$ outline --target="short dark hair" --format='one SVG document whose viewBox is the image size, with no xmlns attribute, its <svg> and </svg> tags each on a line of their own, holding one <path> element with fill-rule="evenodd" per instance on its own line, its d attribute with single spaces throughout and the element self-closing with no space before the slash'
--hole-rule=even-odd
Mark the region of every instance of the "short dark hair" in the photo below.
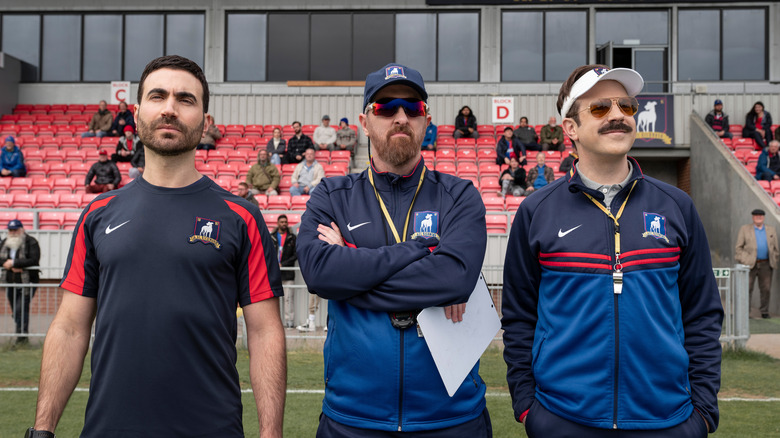
<svg viewBox="0 0 780 438">
<path fill-rule="evenodd" d="M 293 121 L 295 122 L 292 122 L 291 126 L 294 126 L 295 124 L 302 125 L 301 122 L 297 121 Z"/>
<path fill-rule="evenodd" d="M 248 182 L 242 181 L 237 184 L 240 186 L 244 186 L 248 188 L 249 186 Z"/>
<path fill-rule="evenodd" d="M 511 131 L 515 130 L 510 126 L 508 126 L 502 131 L 505 132 L 508 130 Z"/>
<path fill-rule="evenodd" d="M 608 66 L 601 64 L 595 64 L 591 65 L 584 65 L 576 68 L 561 86 L 557 100 L 557 109 L 560 114 L 565 98 L 569 96 L 574 83 L 587 72 L 596 68 L 602 68 L 609 69 Z M 578 126 L 580 124 L 578 115 L 579 111 L 579 105 L 576 101 L 574 101 L 566 114 L 561 114 L 561 118 L 572 118 Z"/>
<path fill-rule="evenodd" d="M 139 82 L 137 94 L 137 100 L 140 105 L 143 95 L 144 82 L 148 75 L 157 70 L 165 68 L 186 71 L 192 74 L 195 78 L 199 80 L 203 89 L 203 109 L 204 113 L 208 112 L 209 96 L 209 90 L 208 83 L 202 70 L 196 63 L 186 58 L 176 55 L 170 55 L 157 58 L 148 63 L 143 72 Z"/>
<path fill-rule="evenodd" d="M 524 118 L 527 124 L 528 122 L 528 118 L 526 116 L 522 116 L 519 120 L 521 123 Z"/>
<path fill-rule="evenodd" d="M 277 218 L 277 224 L 279 220 L 283 218 L 289 220 L 287 216 L 285 215 L 287 214 L 280 214 Z"/>
</svg>

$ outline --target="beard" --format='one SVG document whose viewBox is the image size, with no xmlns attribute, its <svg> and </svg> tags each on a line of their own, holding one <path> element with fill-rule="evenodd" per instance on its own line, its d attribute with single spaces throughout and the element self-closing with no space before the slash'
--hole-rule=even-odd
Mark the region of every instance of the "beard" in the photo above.
<svg viewBox="0 0 780 438">
<path fill-rule="evenodd" d="M 403 165 L 416 158 L 420 152 L 421 148 L 421 142 L 413 130 L 407 125 L 403 125 L 390 130 L 387 134 L 384 139 L 376 139 L 373 144 L 375 154 L 383 161 L 391 166 L 396 167 Z M 410 137 L 404 138 L 391 138 L 395 133 L 405 133 Z"/>
<path fill-rule="evenodd" d="M 205 118 L 194 128 L 190 128 L 181 123 L 178 119 L 174 118 L 162 117 L 148 124 L 140 117 L 138 117 L 138 135 L 142 143 L 148 148 L 157 154 L 163 156 L 175 156 L 180 155 L 195 149 L 200 141 L 202 135 Z M 181 139 L 177 142 L 176 134 L 167 132 L 161 133 L 159 137 L 156 137 L 156 129 L 161 125 L 169 125 L 178 129 L 181 134 Z"/>
<path fill-rule="evenodd" d="M 14 237 L 8 236 L 10 237 L 7 237 L 5 242 L 5 246 L 13 250 L 18 250 L 21 246 L 23 242 L 24 236 L 12 236 Z"/>
</svg>

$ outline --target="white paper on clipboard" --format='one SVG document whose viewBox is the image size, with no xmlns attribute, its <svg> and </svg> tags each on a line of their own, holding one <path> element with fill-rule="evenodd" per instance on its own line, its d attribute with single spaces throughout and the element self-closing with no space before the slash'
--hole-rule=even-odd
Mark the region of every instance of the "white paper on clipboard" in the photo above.
<svg viewBox="0 0 780 438">
<path fill-rule="evenodd" d="M 469 299 L 461 322 L 455 323 L 444 316 L 444 307 L 433 307 L 422 310 L 417 316 L 417 320 L 444 384 L 451 398 L 455 393 L 502 326 L 483 276 L 481 274 Z"/>
</svg>

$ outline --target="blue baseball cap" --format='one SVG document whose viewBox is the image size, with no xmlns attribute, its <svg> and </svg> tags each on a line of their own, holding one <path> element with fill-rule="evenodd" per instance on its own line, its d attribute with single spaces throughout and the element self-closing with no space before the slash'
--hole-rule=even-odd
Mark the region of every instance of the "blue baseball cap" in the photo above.
<svg viewBox="0 0 780 438">
<path fill-rule="evenodd" d="M 14 220 L 9 221 L 7 228 L 10 230 L 16 230 L 20 228 L 24 228 L 22 222 L 16 219 L 12 219 Z"/>
<path fill-rule="evenodd" d="M 386 86 L 395 84 L 406 85 L 416 90 L 420 95 L 423 101 L 427 102 L 428 94 L 427 94 L 422 76 L 418 71 L 399 64 L 391 63 L 376 71 L 368 74 L 365 81 L 363 110 L 365 109 L 379 91 Z"/>
<path fill-rule="evenodd" d="M 717 98 L 714 102 L 714 105 L 721 105 L 723 104 L 722 100 L 718 99 Z"/>
<path fill-rule="evenodd" d="M 5 142 L 10 142 L 15 144 L 15 138 L 11 135 L 10 135 L 5 138 Z"/>
</svg>

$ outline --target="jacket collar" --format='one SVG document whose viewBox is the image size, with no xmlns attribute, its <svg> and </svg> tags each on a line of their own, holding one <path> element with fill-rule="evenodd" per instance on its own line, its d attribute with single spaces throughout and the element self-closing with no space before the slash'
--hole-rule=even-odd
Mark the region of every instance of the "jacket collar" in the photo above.
<svg viewBox="0 0 780 438">
<path fill-rule="evenodd" d="M 576 159 L 573 163 L 571 169 L 566 177 L 570 192 L 574 193 L 581 192 L 587 193 L 595 198 L 604 201 L 604 194 L 596 190 L 588 188 L 583 181 L 581 175 L 577 170 L 576 164 L 580 159 Z M 620 190 L 620 195 L 631 188 L 632 183 L 636 180 L 644 179 L 644 176 L 638 163 L 633 157 L 626 157 L 632 164 L 632 174 L 625 186 Z"/>
<path fill-rule="evenodd" d="M 380 172 L 375 169 L 373 159 L 371 159 L 370 168 L 366 171 L 373 172 L 375 185 L 377 190 L 386 191 L 398 185 L 401 189 L 405 189 L 409 187 L 417 187 L 421 173 L 424 167 L 425 169 L 424 160 L 421 156 L 413 171 L 408 175 L 399 175 L 389 172 Z"/>
</svg>

